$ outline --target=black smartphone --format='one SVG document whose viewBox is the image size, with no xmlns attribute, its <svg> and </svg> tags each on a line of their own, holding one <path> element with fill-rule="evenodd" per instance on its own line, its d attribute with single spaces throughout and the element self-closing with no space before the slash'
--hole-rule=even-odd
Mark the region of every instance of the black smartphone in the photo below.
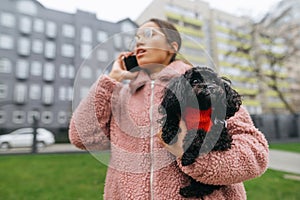
<svg viewBox="0 0 300 200">
<path fill-rule="evenodd" d="M 130 56 L 126 57 L 125 56 L 124 61 L 125 65 L 127 70 L 132 72 L 137 71 L 141 70 L 140 69 L 138 65 L 138 63 L 135 55 Z"/>
</svg>

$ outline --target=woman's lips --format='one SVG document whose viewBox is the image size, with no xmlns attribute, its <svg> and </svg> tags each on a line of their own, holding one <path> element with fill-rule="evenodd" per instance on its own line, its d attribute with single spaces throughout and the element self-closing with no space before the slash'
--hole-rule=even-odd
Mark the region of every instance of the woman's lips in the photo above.
<svg viewBox="0 0 300 200">
<path fill-rule="evenodd" d="M 144 55 L 146 52 L 146 50 L 144 49 L 139 48 L 141 49 L 137 49 L 136 54 L 137 57 Z"/>
</svg>

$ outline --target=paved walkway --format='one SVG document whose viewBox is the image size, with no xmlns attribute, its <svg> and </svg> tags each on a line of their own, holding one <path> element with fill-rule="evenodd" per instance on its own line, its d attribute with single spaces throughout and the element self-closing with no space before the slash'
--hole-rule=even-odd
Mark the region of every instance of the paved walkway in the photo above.
<svg viewBox="0 0 300 200">
<path fill-rule="evenodd" d="M 300 174 L 300 153 L 295 153 L 284 151 L 274 150 L 270 150 L 269 157 L 269 168 L 271 169 L 288 172 L 293 173 Z"/>
<path fill-rule="evenodd" d="M 274 150 L 270 150 L 269 159 L 269 166 L 267 166 L 271 169 L 293 173 L 300 174 L 300 153 L 295 153 L 284 151 Z M 39 153 L 67 153 L 86 152 L 82 150 L 81 150 L 70 144 L 57 144 L 50 146 L 43 149 L 39 150 Z M 4 152 L 0 152 L 0 156 L 2 154 L 17 154 L 30 153 L 32 149 L 28 148 L 26 149 L 12 149 Z"/>
</svg>

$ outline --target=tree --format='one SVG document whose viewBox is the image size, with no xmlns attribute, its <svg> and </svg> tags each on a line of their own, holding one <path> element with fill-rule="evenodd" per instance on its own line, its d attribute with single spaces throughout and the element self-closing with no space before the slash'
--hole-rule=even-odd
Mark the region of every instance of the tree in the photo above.
<svg viewBox="0 0 300 200">
<path fill-rule="evenodd" d="M 252 21 L 242 25 L 240 29 L 249 30 L 250 40 L 245 40 L 245 38 L 236 31 L 232 31 L 231 34 L 234 38 L 235 41 L 240 41 L 233 50 L 227 52 L 226 56 L 229 56 L 233 54 L 241 54 L 248 55 L 249 63 L 251 63 L 252 71 L 260 83 L 260 95 L 264 95 L 266 93 L 266 89 L 273 91 L 289 112 L 295 114 L 298 109 L 289 99 L 291 94 L 287 86 L 289 85 L 288 81 L 295 81 L 299 80 L 293 79 L 289 76 L 287 76 L 288 72 L 286 67 L 287 63 L 291 63 L 296 58 L 300 59 L 300 24 L 291 13 L 293 5 L 285 6 L 285 9 L 276 9 L 267 13 L 260 21 L 256 22 Z M 263 104 L 266 101 L 262 101 Z"/>
</svg>

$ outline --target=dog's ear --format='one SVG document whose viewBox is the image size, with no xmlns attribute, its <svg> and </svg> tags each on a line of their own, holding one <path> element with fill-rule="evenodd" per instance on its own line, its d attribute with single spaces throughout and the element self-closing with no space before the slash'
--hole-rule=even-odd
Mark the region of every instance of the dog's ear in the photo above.
<svg viewBox="0 0 300 200">
<path fill-rule="evenodd" d="M 227 80 L 222 82 L 224 83 L 224 87 L 226 94 L 226 99 L 227 103 L 226 116 L 228 118 L 234 115 L 239 109 L 242 103 L 241 96 L 240 94 L 229 85 L 231 83 L 227 81 L 228 79 Z"/>
</svg>

